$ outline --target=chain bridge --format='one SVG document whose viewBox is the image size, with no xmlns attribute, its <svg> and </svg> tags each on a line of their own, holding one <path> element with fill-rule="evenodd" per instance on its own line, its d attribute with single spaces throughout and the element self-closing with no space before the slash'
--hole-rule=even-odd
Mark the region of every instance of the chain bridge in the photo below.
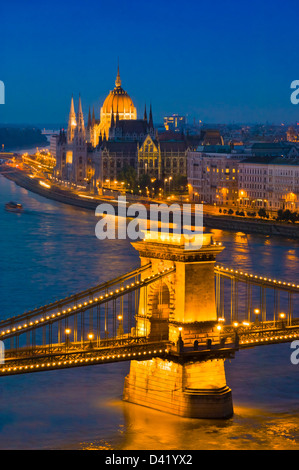
<svg viewBox="0 0 299 470">
<path fill-rule="evenodd" d="M 140 254 L 141 266 L 116 278 L 70 296 L 13 317 L 0 321 L 0 337 L 5 347 L 4 361 L 0 366 L 0 377 L 12 375 L 103 364 L 131 360 L 130 373 L 125 379 L 124 400 L 183 416 L 209 418 L 223 418 L 231 416 L 233 412 L 231 389 L 226 384 L 224 360 L 233 358 L 237 352 L 243 349 L 293 341 L 299 337 L 299 317 L 298 313 L 299 284 L 217 265 L 216 257 L 224 248 L 221 243 L 213 241 L 211 234 L 203 234 L 203 245 L 197 249 L 187 246 L 183 237 L 171 237 L 167 239 L 158 233 L 150 233 L 141 241 L 131 243 Z"/>
</svg>

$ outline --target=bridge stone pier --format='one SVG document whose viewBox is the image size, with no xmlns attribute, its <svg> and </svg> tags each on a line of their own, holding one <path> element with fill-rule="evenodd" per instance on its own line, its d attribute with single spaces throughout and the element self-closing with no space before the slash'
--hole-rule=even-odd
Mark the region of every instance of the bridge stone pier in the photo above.
<svg viewBox="0 0 299 470">
<path fill-rule="evenodd" d="M 150 231 L 146 233 L 145 239 L 131 244 L 140 252 L 141 265 L 152 264 L 143 276 L 149 276 L 165 269 L 175 267 L 175 271 L 149 286 L 141 288 L 136 326 L 139 335 L 145 335 L 154 341 L 169 340 L 175 353 L 166 359 L 158 358 L 142 361 L 131 361 L 129 373 L 125 380 L 123 399 L 126 401 L 184 417 L 197 418 L 227 418 L 233 415 L 232 394 L 226 383 L 224 359 L 196 361 L 182 351 L 193 350 L 195 341 L 203 342 L 218 335 L 216 329 L 217 319 L 215 300 L 215 290 L 214 267 L 216 256 L 225 248 L 219 243 L 214 243 L 211 234 L 201 234 L 202 246 L 197 248 L 187 242 L 184 237 L 175 234 L 166 236 L 162 233 Z M 179 349 L 183 341 L 184 345 L 183 350 Z"/>
</svg>

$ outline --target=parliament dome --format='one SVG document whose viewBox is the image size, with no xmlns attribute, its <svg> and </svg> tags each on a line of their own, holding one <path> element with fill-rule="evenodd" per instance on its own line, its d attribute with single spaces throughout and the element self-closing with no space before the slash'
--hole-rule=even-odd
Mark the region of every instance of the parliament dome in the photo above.
<svg viewBox="0 0 299 470">
<path fill-rule="evenodd" d="M 120 120 L 127 119 L 125 120 L 137 119 L 137 111 L 134 105 L 132 100 L 128 94 L 121 86 L 121 81 L 120 76 L 119 69 L 118 67 L 117 75 L 115 83 L 115 87 L 109 94 L 106 98 L 101 109 L 100 116 L 100 123 L 101 133 L 108 135 L 109 130 L 111 122 L 112 112 L 115 120 L 118 113 L 118 119 Z"/>
</svg>

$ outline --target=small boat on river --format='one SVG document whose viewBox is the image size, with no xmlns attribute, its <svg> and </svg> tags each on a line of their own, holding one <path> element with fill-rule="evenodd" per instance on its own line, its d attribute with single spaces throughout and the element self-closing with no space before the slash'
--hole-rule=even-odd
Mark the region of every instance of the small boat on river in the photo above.
<svg viewBox="0 0 299 470">
<path fill-rule="evenodd" d="M 7 211 L 19 213 L 23 211 L 23 208 L 22 204 L 13 202 L 12 201 L 5 204 L 5 208 Z"/>
</svg>

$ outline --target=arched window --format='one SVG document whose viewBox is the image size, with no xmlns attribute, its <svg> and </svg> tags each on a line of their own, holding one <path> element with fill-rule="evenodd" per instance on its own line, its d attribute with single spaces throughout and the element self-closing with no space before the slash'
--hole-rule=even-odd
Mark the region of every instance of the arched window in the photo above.
<svg viewBox="0 0 299 470">
<path fill-rule="evenodd" d="M 152 299 L 150 305 L 152 313 L 150 323 L 151 323 L 150 338 L 152 340 L 167 340 L 169 335 L 169 324 L 170 302 L 170 293 L 167 285 L 163 283 L 153 292 Z"/>
</svg>

